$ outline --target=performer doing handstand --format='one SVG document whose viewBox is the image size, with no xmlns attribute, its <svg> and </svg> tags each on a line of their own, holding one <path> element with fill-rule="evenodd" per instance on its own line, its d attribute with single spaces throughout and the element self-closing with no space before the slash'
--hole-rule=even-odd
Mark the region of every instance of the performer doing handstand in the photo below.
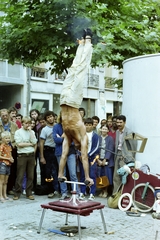
<svg viewBox="0 0 160 240">
<path fill-rule="evenodd" d="M 59 171 L 58 178 L 60 182 L 66 180 L 64 176 L 64 168 L 66 164 L 68 152 L 69 152 L 69 147 L 73 141 L 76 147 L 80 149 L 81 151 L 82 162 L 84 170 L 85 176 L 85 183 L 88 185 L 93 185 L 93 180 L 89 176 L 88 155 L 87 157 L 88 145 L 88 139 L 86 133 L 86 129 L 81 116 L 79 112 L 79 108 L 81 104 L 83 97 L 83 83 L 88 69 L 91 61 L 92 53 L 92 47 L 91 40 L 92 34 L 91 30 L 87 28 L 84 32 L 83 39 L 79 41 L 79 45 L 77 49 L 76 55 L 71 66 L 68 71 L 68 73 L 64 82 L 63 87 L 60 98 L 61 113 L 62 119 L 62 123 L 64 134 L 63 149 L 59 166 Z"/>
</svg>

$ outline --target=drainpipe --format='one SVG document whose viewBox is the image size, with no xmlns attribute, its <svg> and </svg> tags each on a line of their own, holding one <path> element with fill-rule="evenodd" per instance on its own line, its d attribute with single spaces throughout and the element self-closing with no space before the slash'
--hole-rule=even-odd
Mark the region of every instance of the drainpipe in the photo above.
<svg viewBox="0 0 160 240">
<path fill-rule="evenodd" d="M 31 85 L 30 87 L 31 74 L 31 70 L 28 66 L 26 69 L 27 73 L 27 87 L 26 92 L 27 90 L 26 95 L 26 115 L 29 115 L 29 108 L 30 102 L 31 98 L 30 100 L 31 96 L 30 93 Z"/>
</svg>

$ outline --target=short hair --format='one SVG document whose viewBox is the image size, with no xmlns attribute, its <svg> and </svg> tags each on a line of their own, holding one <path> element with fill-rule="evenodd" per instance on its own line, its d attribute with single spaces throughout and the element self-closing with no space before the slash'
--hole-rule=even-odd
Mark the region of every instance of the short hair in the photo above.
<svg viewBox="0 0 160 240">
<path fill-rule="evenodd" d="M 110 114 L 107 119 L 107 121 L 110 120 L 112 120 L 112 116 Z"/>
<path fill-rule="evenodd" d="M 36 124 L 36 120 L 34 118 L 30 118 L 31 122 L 34 121 Z"/>
<path fill-rule="evenodd" d="M 0 110 L 0 114 L 1 116 L 2 112 L 7 112 L 9 115 L 8 109 L 2 109 Z"/>
<path fill-rule="evenodd" d="M 99 124 L 100 120 L 98 116 L 93 116 L 92 118 L 93 120 L 97 120 Z"/>
<path fill-rule="evenodd" d="M 117 116 L 118 121 L 119 120 L 123 120 L 121 121 L 126 122 L 126 116 L 122 115 L 121 115 Z"/>
<path fill-rule="evenodd" d="M 83 111 L 84 113 L 84 117 L 86 113 L 84 108 L 82 106 L 81 108 L 80 106 L 79 111 Z"/>
<path fill-rule="evenodd" d="M 44 114 L 40 114 L 38 117 L 38 121 L 43 120 L 44 120 Z"/>
<path fill-rule="evenodd" d="M 101 122 L 102 124 L 102 121 L 105 121 L 107 124 L 107 120 L 106 119 L 102 119 Z"/>
<path fill-rule="evenodd" d="M 17 115 L 17 109 L 14 107 L 10 107 L 8 110 L 9 115 L 11 112 L 16 112 Z"/>
<path fill-rule="evenodd" d="M 84 124 L 92 124 L 93 126 L 93 119 L 91 118 L 87 118 L 84 120 Z"/>
<path fill-rule="evenodd" d="M 11 137 L 11 133 L 9 131 L 5 131 L 1 133 L 1 138 L 7 137 Z"/>
<path fill-rule="evenodd" d="M 44 119 L 45 121 L 47 117 L 51 115 L 54 117 L 55 117 L 55 113 L 52 111 L 46 111 L 44 114 Z"/>
<path fill-rule="evenodd" d="M 100 128 L 101 130 L 103 127 L 107 127 L 109 131 L 109 127 L 108 124 L 103 124 L 105 125 L 101 125 Z"/>
<path fill-rule="evenodd" d="M 37 109 L 31 109 L 30 112 L 30 116 L 31 118 L 31 113 L 34 112 L 36 112 L 38 115 L 39 117 L 40 113 Z"/>
<path fill-rule="evenodd" d="M 31 122 L 31 118 L 27 116 L 26 116 L 22 118 L 22 123 L 26 123 Z"/>
<path fill-rule="evenodd" d="M 22 116 L 19 112 L 17 115 L 16 113 L 16 117 L 21 117 L 22 120 L 23 116 L 23 114 Z"/>
<path fill-rule="evenodd" d="M 113 116 L 112 118 L 112 122 L 114 119 L 117 119 L 117 116 Z"/>
</svg>

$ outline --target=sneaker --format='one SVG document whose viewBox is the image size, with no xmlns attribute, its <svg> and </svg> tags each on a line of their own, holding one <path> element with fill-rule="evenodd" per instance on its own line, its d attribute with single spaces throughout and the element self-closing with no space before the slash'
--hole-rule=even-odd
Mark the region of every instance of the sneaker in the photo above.
<svg viewBox="0 0 160 240">
<path fill-rule="evenodd" d="M 14 191 L 10 190 L 8 193 L 8 195 L 14 195 Z"/>
<path fill-rule="evenodd" d="M 24 195 L 26 195 L 26 190 L 24 189 L 22 193 Z"/>
<path fill-rule="evenodd" d="M 60 200 L 65 200 L 65 199 L 70 197 L 66 196 L 68 195 L 64 193 L 63 195 L 62 193 L 62 197 L 61 195 Z"/>
<path fill-rule="evenodd" d="M 93 194 L 90 194 L 90 197 L 87 199 L 90 201 L 94 201 L 95 198 Z"/>
<path fill-rule="evenodd" d="M 82 34 L 83 39 L 86 39 L 86 35 L 87 36 L 91 38 L 93 35 L 92 31 L 90 30 L 92 29 L 86 28 L 88 29 L 83 29 L 83 36 Z"/>
<path fill-rule="evenodd" d="M 79 200 L 84 200 L 85 198 L 84 194 L 82 193 L 80 193 L 79 196 Z"/>
<path fill-rule="evenodd" d="M 57 191 L 54 191 L 54 195 L 55 197 L 59 197 L 60 195 L 61 194 Z"/>
<path fill-rule="evenodd" d="M 20 198 L 18 196 L 14 196 L 13 199 L 14 200 L 18 200 Z"/>
<path fill-rule="evenodd" d="M 35 199 L 33 195 L 29 195 L 31 196 L 25 197 L 30 200 L 35 200 Z"/>
<path fill-rule="evenodd" d="M 101 192 L 98 196 L 98 197 L 102 197 L 103 196 L 103 192 Z"/>
<path fill-rule="evenodd" d="M 50 193 L 49 195 L 48 193 L 48 198 L 53 198 L 54 197 L 54 193 Z"/>
<path fill-rule="evenodd" d="M 104 191 L 103 195 L 102 196 L 103 198 L 107 198 L 108 194 L 108 193 Z"/>
</svg>

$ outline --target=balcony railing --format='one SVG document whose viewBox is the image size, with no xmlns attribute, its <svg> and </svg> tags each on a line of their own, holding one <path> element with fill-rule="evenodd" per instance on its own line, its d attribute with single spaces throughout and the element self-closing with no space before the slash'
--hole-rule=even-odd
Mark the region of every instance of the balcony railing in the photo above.
<svg viewBox="0 0 160 240">
<path fill-rule="evenodd" d="M 88 79 L 88 87 L 92 87 L 99 88 L 99 75 L 95 74 L 89 74 Z"/>
<path fill-rule="evenodd" d="M 122 79 L 120 79 L 109 77 L 105 77 L 105 88 L 111 89 L 115 89 L 116 85 L 120 91 L 121 89 L 122 91 L 122 87 L 119 85 L 122 85 Z"/>
</svg>

